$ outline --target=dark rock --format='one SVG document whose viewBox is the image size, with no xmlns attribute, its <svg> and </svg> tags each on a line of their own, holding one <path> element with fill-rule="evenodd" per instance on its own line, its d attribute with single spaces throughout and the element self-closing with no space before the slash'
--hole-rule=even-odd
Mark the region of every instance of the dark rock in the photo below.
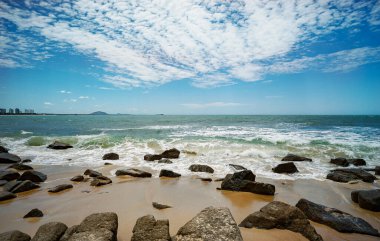
<svg viewBox="0 0 380 241">
<path fill-rule="evenodd" d="M 167 159 L 162 159 L 157 162 L 159 163 L 172 164 L 173 162 L 171 160 Z"/>
<path fill-rule="evenodd" d="M 94 180 L 91 181 L 90 185 L 93 186 L 101 186 L 106 185 L 112 183 L 112 180 L 107 177 L 103 176 L 97 176 L 99 177 L 95 177 Z"/>
<path fill-rule="evenodd" d="M 199 212 L 195 217 L 180 228 L 173 240 L 174 241 L 204 240 L 205 241 L 217 240 L 224 241 L 243 241 L 240 231 L 235 221 L 228 208 L 219 208 L 209 207 Z"/>
<path fill-rule="evenodd" d="M 22 160 L 22 163 L 28 163 L 33 162 L 29 159 L 26 159 Z"/>
<path fill-rule="evenodd" d="M 290 154 L 286 155 L 283 159 L 282 157 L 282 161 L 293 161 L 291 162 L 298 161 L 310 161 L 311 163 L 312 159 L 296 155 L 292 154 Z"/>
<path fill-rule="evenodd" d="M 33 170 L 33 166 L 32 168 L 31 166 L 20 163 L 15 163 L 17 164 L 13 164 L 8 167 L 8 168 L 12 168 L 18 170 L 18 171 Z"/>
<path fill-rule="evenodd" d="M 283 163 L 276 166 L 277 167 L 272 168 L 272 171 L 276 173 L 294 173 L 299 171 L 293 162 L 286 162 L 288 163 Z"/>
<path fill-rule="evenodd" d="M 161 153 L 162 158 L 176 159 L 179 158 L 180 152 L 180 151 L 175 148 L 171 148 L 173 149 L 165 150 L 165 151 Z"/>
<path fill-rule="evenodd" d="M 162 156 L 161 155 L 153 154 L 147 154 L 144 156 L 144 160 L 149 161 L 153 161 L 162 159 Z"/>
<path fill-rule="evenodd" d="M 55 142 L 47 146 L 47 148 L 52 149 L 62 150 L 64 149 L 73 148 L 73 146 L 69 144 L 58 141 L 55 141 Z"/>
<path fill-rule="evenodd" d="M 236 172 L 233 174 L 227 174 L 221 185 L 221 189 L 224 190 L 238 191 L 247 192 L 257 193 L 258 194 L 273 195 L 275 191 L 275 186 L 271 184 L 267 184 L 263 183 L 255 182 L 255 175 L 249 170 L 245 170 L 247 171 Z"/>
<path fill-rule="evenodd" d="M 6 191 L 0 191 L 0 201 L 3 201 L 12 199 L 17 197 L 16 195 L 10 192 Z"/>
<path fill-rule="evenodd" d="M 189 169 L 190 171 L 195 172 L 201 172 L 214 173 L 213 167 L 212 169 L 211 167 L 207 165 L 194 164 L 189 167 Z"/>
<path fill-rule="evenodd" d="M 78 176 L 74 176 L 74 177 L 70 179 L 71 181 L 80 182 L 84 181 L 84 177 L 81 175 L 76 175 Z"/>
<path fill-rule="evenodd" d="M 3 233 L 0 234 L 0 240 L 3 241 L 30 241 L 31 237 L 28 235 L 17 230 L 12 230 L 14 231 L 10 231 Z"/>
<path fill-rule="evenodd" d="M 73 188 L 73 185 L 69 184 L 60 184 L 62 185 L 58 185 L 48 190 L 48 192 L 55 193 L 57 193 L 67 189 Z"/>
<path fill-rule="evenodd" d="M 3 186 L 3 189 L 6 191 L 12 192 L 13 193 L 17 193 L 32 190 L 40 187 L 40 186 L 28 180 L 24 181 L 18 181 L 14 180 L 14 181 L 9 182 Z"/>
<path fill-rule="evenodd" d="M 248 169 L 240 165 L 233 164 L 229 164 L 229 166 L 233 168 L 237 171 L 247 170 Z"/>
<path fill-rule="evenodd" d="M 19 180 L 29 180 L 33 182 L 44 182 L 47 178 L 47 176 L 46 175 L 42 173 L 37 171 L 32 170 L 30 171 L 26 171 L 20 176 Z"/>
<path fill-rule="evenodd" d="M 361 208 L 377 212 L 380 212 L 380 189 L 375 189 L 371 190 L 359 190 L 351 192 L 351 198 L 354 202 L 358 203 Z"/>
<path fill-rule="evenodd" d="M 0 186 L 3 186 L 9 182 L 5 180 L 0 180 Z"/>
<path fill-rule="evenodd" d="M 330 171 L 326 178 L 337 182 L 348 182 L 354 180 L 363 180 L 361 181 L 372 183 L 375 179 L 376 181 L 376 177 L 369 173 L 361 169 L 352 168 L 349 168 L 345 169 L 337 169 Z"/>
<path fill-rule="evenodd" d="M 300 233 L 309 240 L 314 241 L 323 241 L 322 237 L 316 232 L 314 228 L 309 222 L 305 214 L 298 208 L 279 201 L 273 201 L 262 208 L 257 212 L 253 213 L 248 216 L 241 222 L 239 226 L 242 227 L 250 228 L 254 227 L 264 229 L 271 229 L 275 228 L 280 229 L 286 229 L 291 231 Z"/>
<path fill-rule="evenodd" d="M 116 153 L 108 153 L 104 155 L 103 155 L 102 159 L 105 160 L 117 160 L 119 159 L 119 155 Z"/>
<path fill-rule="evenodd" d="M 115 176 L 120 176 L 127 175 L 135 177 L 140 177 L 147 178 L 152 177 L 152 174 L 148 172 L 143 171 L 138 169 L 132 168 L 128 168 L 130 169 L 117 170 L 115 174 L 117 175 Z"/>
<path fill-rule="evenodd" d="M 99 172 L 95 171 L 91 169 L 87 169 L 84 173 L 84 175 L 89 175 L 91 177 L 96 177 L 101 176 L 103 175 Z"/>
<path fill-rule="evenodd" d="M 8 153 L 9 150 L 6 148 L 2 146 L 0 146 L 0 153 Z"/>
<path fill-rule="evenodd" d="M 104 165 L 114 165 L 112 163 L 106 162 L 105 161 Z"/>
<path fill-rule="evenodd" d="M 199 179 L 206 182 L 210 182 L 213 180 L 210 178 L 197 178 Z"/>
<path fill-rule="evenodd" d="M 181 175 L 181 174 L 174 172 L 170 170 L 162 169 L 160 172 L 159 177 L 171 177 L 175 178 L 176 177 L 180 177 Z"/>
<path fill-rule="evenodd" d="M 336 159 L 331 159 L 330 162 L 331 163 L 336 165 L 345 167 L 349 166 L 349 163 L 346 158 L 334 158 Z"/>
<path fill-rule="evenodd" d="M 340 232 L 347 233 L 358 233 L 371 235 L 375 236 L 379 236 L 378 231 L 372 227 L 369 223 L 362 219 L 341 211 L 337 209 L 328 207 L 318 204 L 312 202 L 305 199 L 300 199 L 296 205 L 309 219 L 315 222 L 323 224 L 328 226 Z"/>
<path fill-rule="evenodd" d="M 133 229 L 133 234 L 131 240 L 132 241 L 170 241 L 171 239 L 169 232 L 169 221 L 167 220 L 156 220 L 153 215 L 147 215 L 137 219 L 136 223 Z"/>
<path fill-rule="evenodd" d="M 11 181 L 19 178 L 20 176 L 21 175 L 17 172 L 13 170 L 1 170 L 0 173 L 0 180 L 2 180 Z"/>
<path fill-rule="evenodd" d="M 23 218 L 38 217 L 43 217 L 43 212 L 41 210 L 37 209 L 33 209 L 27 213 Z"/>
<path fill-rule="evenodd" d="M 40 226 L 35 235 L 32 239 L 32 241 L 59 241 L 65 232 L 67 228 L 68 227 L 64 224 L 59 222 L 50 222 Z"/>
<path fill-rule="evenodd" d="M 161 209 L 172 208 L 172 207 L 167 205 L 156 203 L 158 202 L 153 202 L 152 205 L 154 208 L 161 210 Z"/>
<path fill-rule="evenodd" d="M 18 156 L 13 154 L 7 153 L 0 153 L 0 164 L 15 163 L 17 163 L 21 162 L 21 158 Z"/>
<path fill-rule="evenodd" d="M 376 166 L 375 169 L 375 175 L 380 175 L 380 166 Z"/>
<path fill-rule="evenodd" d="M 354 165 L 355 166 L 364 166 L 366 165 L 366 161 L 364 159 L 356 158 L 354 159 L 349 159 L 347 160 L 349 163 Z"/>
</svg>

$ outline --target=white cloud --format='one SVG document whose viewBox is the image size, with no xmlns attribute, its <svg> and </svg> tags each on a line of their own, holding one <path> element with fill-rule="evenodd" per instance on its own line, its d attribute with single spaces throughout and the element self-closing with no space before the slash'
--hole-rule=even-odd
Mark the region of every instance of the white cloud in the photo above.
<svg viewBox="0 0 380 241">
<path fill-rule="evenodd" d="M 89 96 L 80 96 L 77 98 L 82 99 L 89 99 Z"/>
<path fill-rule="evenodd" d="M 181 104 L 182 106 L 194 109 L 198 109 L 214 107 L 231 107 L 242 106 L 242 104 L 241 103 L 231 102 L 212 102 L 208 103 L 187 103 Z"/>
<path fill-rule="evenodd" d="M 54 105 L 53 103 L 49 102 L 44 102 L 44 105 L 49 105 L 47 106 Z"/>
<path fill-rule="evenodd" d="M 69 94 L 73 93 L 70 91 L 62 90 L 58 92 L 61 92 L 59 93 L 65 94 Z"/>
<path fill-rule="evenodd" d="M 67 103 L 68 102 L 73 102 L 73 103 L 77 102 L 77 99 L 71 98 L 73 99 L 65 99 L 62 101 Z"/>
</svg>

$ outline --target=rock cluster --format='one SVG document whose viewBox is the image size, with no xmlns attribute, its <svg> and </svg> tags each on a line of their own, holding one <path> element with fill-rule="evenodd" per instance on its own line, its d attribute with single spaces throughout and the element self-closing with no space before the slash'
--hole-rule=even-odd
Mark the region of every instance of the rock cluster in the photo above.
<svg viewBox="0 0 380 241">
<path fill-rule="evenodd" d="M 351 168 L 347 168 L 345 169 L 336 169 L 329 172 L 326 178 L 337 182 L 347 182 L 355 180 L 362 180 L 362 181 L 371 183 L 378 178 L 368 172 L 364 171 L 363 169 Z"/>
<path fill-rule="evenodd" d="M 371 190 L 359 190 L 351 192 L 351 199 L 356 203 L 358 203 L 361 208 L 377 212 L 380 212 L 380 189 L 375 189 Z"/>
</svg>

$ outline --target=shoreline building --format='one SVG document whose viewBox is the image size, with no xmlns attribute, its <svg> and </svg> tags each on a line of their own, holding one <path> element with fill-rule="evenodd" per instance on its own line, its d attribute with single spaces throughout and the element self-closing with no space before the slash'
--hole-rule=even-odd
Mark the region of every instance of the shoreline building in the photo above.
<svg viewBox="0 0 380 241">
<path fill-rule="evenodd" d="M 0 110 L 0 114 L 5 115 L 6 113 L 6 109 L 1 108 Z"/>
<path fill-rule="evenodd" d="M 14 110 L 11 108 L 9 108 L 8 113 L 9 114 L 14 114 Z"/>
</svg>

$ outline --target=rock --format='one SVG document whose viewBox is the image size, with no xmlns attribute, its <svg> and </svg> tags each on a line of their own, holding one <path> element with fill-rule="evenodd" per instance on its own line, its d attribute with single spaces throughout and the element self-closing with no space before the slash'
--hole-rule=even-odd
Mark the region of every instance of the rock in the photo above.
<svg viewBox="0 0 380 241">
<path fill-rule="evenodd" d="M 181 174 L 174 172 L 170 170 L 162 169 L 160 172 L 159 177 L 173 177 L 171 178 L 180 177 L 181 175 Z"/>
<path fill-rule="evenodd" d="M 79 226 L 80 225 L 75 225 L 71 227 L 66 230 L 64 234 L 60 239 L 59 241 L 68 241 L 70 238 L 76 231 Z"/>
<path fill-rule="evenodd" d="M 57 193 L 67 189 L 73 188 L 73 185 L 69 184 L 60 184 L 62 185 L 58 185 L 48 190 L 48 192 L 55 193 Z"/>
<path fill-rule="evenodd" d="M 300 199 L 296 205 L 297 209 L 298 208 L 312 221 L 326 225 L 340 232 L 347 233 L 357 233 L 366 234 L 374 236 L 378 236 L 380 235 L 377 230 L 372 227 L 369 223 L 362 219 L 341 211 L 337 209 L 328 207 L 318 204 L 312 202 L 305 199 Z"/>
<path fill-rule="evenodd" d="M 2 180 L 11 181 L 19 178 L 20 176 L 20 175 L 17 171 L 11 170 L 1 170 L 0 173 L 0 180 Z"/>
<path fill-rule="evenodd" d="M 128 168 L 130 169 L 117 170 L 115 174 L 117 175 L 115 176 L 120 176 L 127 175 L 135 177 L 139 177 L 146 178 L 152 177 L 152 174 L 148 172 L 143 171 L 138 169 L 132 168 Z"/>
<path fill-rule="evenodd" d="M 29 159 L 26 159 L 22 160 L 22 163 L 28 163 L 33 162 Z"/>
<path fill-rule="evenodd" d="M 239 171 L 246 170 L 248 169 L 240 165 L 233 164 L 229 164 L 229 166 L 233 168 L 234 170 Z"/>
<path fill-rule="evenodd" d="M 97 176 L 99 177 L 95 177 L 94 180 L 91 181 L 90 185 L 93 186 L 101 186 L 106 185 L 112 183 L 112 180 L 107 177 L 103 176 Z"/>
<path fill-rule="evenodd" d="M 91 177 L 96 177 L 101 176 L 103 175 L 99 172 L 95 171 L 91 169 L 87 169 L 84 173 L 84 175 L 89 175 Z"/>
<path fill-rule="evenodd" d="M 0 186 L 3 186 L 9 182 L 5 180 L 0 180 Z"/>
<path fill-rule="evenodd" d="M 30 241 L 31 237 L 28 235 L 17 230 L 12 230 L 14 231 L 10 231 L 3 233 L 0 234 L 0 240 L 3 241 Z"/>
<path fill-rule="evenodd" d="M 334 158 L 336 159 L 331 159 L 330 162 L 331 163 L 336 165 L 345 167 L 349 166 L 349 163 L 346 158 Z"/>
<path fill-rule="evenodd" d="M 272 168 L 272 171 L 276 173 L 294 173 L 299 171 L 293 162 L 286 162 L 288 163 L 283 163 L 276 166 L 277 167 Z"/>
<path fill-rule="evenodd" d="M 188 155 L 197 155 L 197 152 L 193 151 L 183 150 L 182 153 L 184 153 Z"/>
<path fill-rule="evenodd" d="M 348 182 L 354 180 L 363 180 L 361 181 L 372 183 L 375 179 L 376 181 L 376 177 L 369 173 L 361 169 L 352 168 L 349 168 L 345 169 L 337 169 L 330 171 L 326 178 L 337 182 Z"/>
<path fill-rule="evenodd" d="M 14 163 L 18 163 L 21 162 L 21 158 L 18 156 L 13 154 L 7 153 L 3 153 L 5 152 L 1 153 L 0 154 L 0 164 Z"/>
<path fill-rule="evenodd" d="M 78 176 L 74 176 L 74 177 L 70 179 L 71 181 L 80 182 L 84 181 L 84 176 L 80 175 L 76 175 Z"/>
<path fill-rule="evenodd" d="M 314 241 L 323 241 L 322 237 L 318 234 L 314 228 L 309 222 L 305 214 L 298 208 L 279 201 L 272 201 L 257 212 L 253 213 L 248 216 L 240 223 L 240 227 L 250 228 L 254 227 L 264 229 L 271 229 L 275 228 L 280 229 L 286 229 L 291 231 L 300 233 L 309 240 Z"/>
<path fill-rule="evenodd" d="M 40 186 L 28 180 L 24 181 L 18 181 L 14 180 L 14 181 L 9 182 L 5 185 L 3 187 L 4 190 L 7 191 L 14 193 L 17 193 L 32 190 L 40 187 Z"/>
<path fill-rule="evenodd" d="M 106 162 L 103 164 L 107 166 L 108 165 L 114 165 L 112 163 Z"/>
<path fill-rule="evenodd" d="M 27 213 L 23 218 L 38 217 L 43 217 L 43 212 L 41 210 L 37 209 L 33 209 Z"/>
<path fill-rule="evenodd" d="M 103 155 L 102 159 L 105 160 L 117 160 L 119 159 L 119 155 L 116 153 L 108 153 L 104 155 Z"/>
<path fill-rule="evenodd" d="M 12 199 L 17 197 L 16 195 L 10 192 L 6 191 L 0 191 L 0 201 L 3 201 Z"/>
<path fill-rule="evenodd" d="M 307 161 L 311 162 L 312 160 L 312 159 L 296 155 L 292 154 L 290 154 L 286 155 L 283 159 L 282 157 L 282 161 L 293 161 L 291 162 L 298 161 Z"/>
<path fill-rule="evenodd" d="M 153 202 L 152 205 L 154 208 L 161 210 L 161 209 L 172 208 L 172 207 L 167 205 L 156 203 L 158 202 Z"/>
<path fill-rule="evenodd" d="M 224 181 L 225 178 L 218 178 L 213 181 L 215 182 L 220 182 Z"/>
<path fill-rule="evenodd" d="M 375 175 L 380 175 L 380 166 L 376 166 L 375 169 Z"/>
<path fill-rule="evenodd" d="M 352 180 L 354 181 L 349 181 L 348 184 L 356 184 L 360 182 L 357 180 Z"/>
<path fill-rule="evenodd" d="M 354 165 L 355 166 L 364 166 L 366 165 L 366 161 L 364 159 L 356 158 L 354 159 L 349 159 L 347 160 L 349 163 Z"/>
<path fill-rule="evenodd" d="M 20 176 L 19 180 L 29 180 L 33 182 L 44 182 L 47 178 L 47 176 L 46 175 L 42 173 L 37 171 L 32 170 L 30 171 L 26 171 Z"/>
<path fill-rule="evenodd" d="M 153 154 L 147 154 L 144 156 L 144 160 L 149 161 L 153 161 L 162 159 L 162 156 L 161 155 Z"/>
<path fill-rule="evenodd" d="M 214 173 L 213 167 L 212 169 L 211 167 L 207 165 L 194 164 L 189 167 L 189 169 L 190 171 L 195 172 L 201 172 Z"/>
<path fill-rule="evenodd" d="M 380 212 L 380 189 L 375 189 L 371 190 L 359 190 L 351 192 L 351 198 L 354 202 L 358 203 L 361 208 L 377 212 Z"/>
<path fill-rule="evenodd" d="M 170 241 L 171 239 L 169 232 L 169 221 L 167 220 L 156 220 L 153 215 L 147 215 L 137 219 L 136 223 L 133 229 L 133 234 L 131 240 L 132 241 Z"/>
<path fill-rule="evenodd" d="M 59 222 L 50 222 L 40 226 L 35 235 L 32 239 L 32 241 L 59 241 L 65 232 L 67 228 L 68 227 L 64 224 Z"/>
<path fill-rule="evenodd" d="M 2 146 L 0 146 L 0 153 L 8 153 L 9 150 L 6 148 Z"/>
<path fill-rule="evenodd" d="M 206 182 L 210 182 L 213 180 L 210 178 L 197 178 L 199 179 Z"/>
<path fill-rule="evenodd" d="M 192 219 L 179 229 L 178 233 L 173 237 L 173 241 L 182 241 L 199 240 L 210 241 L 214 240 L 223 241 L 243 241 L 240 231 L 237 225 L 228 208 L 222 208 L 208 207 L 203 210 L 199 213 Z"/>
<path fill-rule="evenodd" d="M 171 160 L 167 159 L 162 159 L 157 162 L 159 163 L 172 164 L 173 162 Z"/>
<path fill-rule="evenodd" d="M 55 142 L 47 146 L 47 148 L 52 149 L 61 150 L 66 149 L 73 148 L 73 146 L 69 144 L 58 141 L 55 141 Z"/>
<path fill-rule="evenodd" d="M 180 152 L 180 151 L 175 148 L 171 148 L 173 149 L 165 150 L 165 151 L 161 153 L 162 158 L 176 159 L 179 158 Z"/>
<path fill-rule="evenodd" d="M 13 164 L 8 167 L 8 168 L 12 168 L 18 170 L 18 171 L 33 170 L 33 166 L 32 168 L 31 166 L 20 163 L 15 163 L 17 164 Z"/>
</svg>

